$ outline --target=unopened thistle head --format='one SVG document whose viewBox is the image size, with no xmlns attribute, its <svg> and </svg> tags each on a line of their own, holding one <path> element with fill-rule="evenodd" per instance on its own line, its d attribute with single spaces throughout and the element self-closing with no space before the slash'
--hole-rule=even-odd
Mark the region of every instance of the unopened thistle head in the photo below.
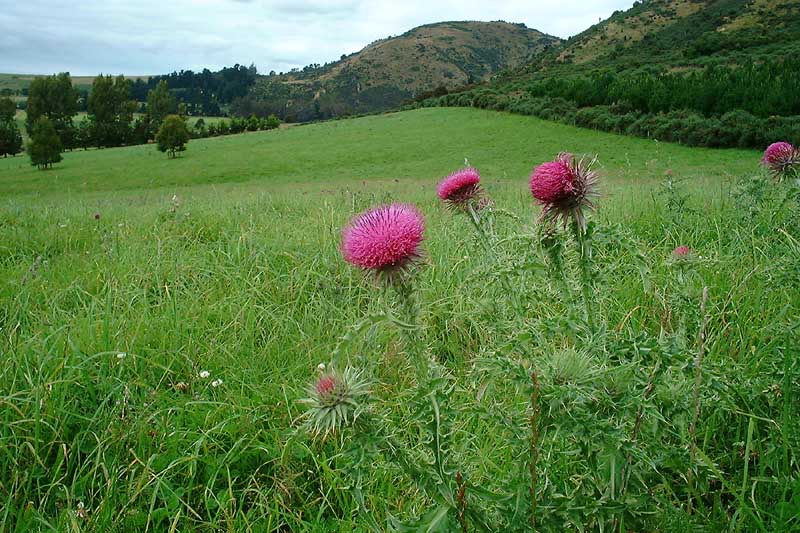
<svg viewBox="0 0 800 533">
<path fill-rule="evenodd" d="M 342 232 L 341 253 L 346 261 L 363 269 L 391 277 L 404 271 L 415 263 L 421 256 L 421 245 L 425 228 L 423 216 L 413 205 L 395 203 L 373 209 L 356 216 Z"/>
<path fill-rule="evenodd" d="M 470 167 L 458 171 L 451 174 L 440 181 L 437 187 L 437 196 L 451 208 L 455 210 L 466 210 L 470 205 L 475 209 L 479 209 L 485 206 L 485 198 L 483 190 L 480 184 L 480 174 L 477 169 Z"/>
<path fill-rule="evenodd" d="M 762 164 L 770 170 L 776 177 L 781 178 L 789 171 L 800 167 L 800 150 L 796 148 L 791 144 L 787 142 L 776 142 L 767 147 L 761 160 Z"/>
<path fill-rule="evenodd" d="M 352 424 L 365 409 L 369 393 L 369 384 L 362 376 L 360 372 L 351 367 L 347 367 L 341 374 L 332 368 L 315 379 L 307 388 L 308 397 L 302 400 L 309 408 L 306 414 L 305 428 L 316 436 L 327 436 L 348 425 Z"/>
<path fill-rule="evenodd" d="M 554 221 L 560 218 L 565 225 L 570 221 L 575 221 L 583 231 L 586 227 L 584 209 L 594 209 L 593 199 L 598 195 L 597 191 L 598 173 L 591 169 L 596 162 L 596 158 L 588 159 L 584 157 L 578 158 L 568 153 L 561 153 L 556 160 L 542 164 L 535 168 L 530 178 L 530 189 L 533 196 L 543 207 L 540 220 L 547 221 Z"/>
</svg>

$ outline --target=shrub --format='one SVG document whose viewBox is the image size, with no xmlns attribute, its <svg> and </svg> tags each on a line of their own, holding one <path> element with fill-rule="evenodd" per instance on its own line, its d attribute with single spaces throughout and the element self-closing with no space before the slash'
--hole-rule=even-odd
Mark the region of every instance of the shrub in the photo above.
<svg viewBox="0 0 800 533">
<path fill-rule="evenodd" d="M 183 119 L 177 115 L 168 115 L 165 119 L 156 136 L 156 140 L 159 151 L 167 153 L 169 158 L 175 158 L 178 152 L 186 151 L 186 145 L 190 138 L 189 132 Z"/>
</svg>

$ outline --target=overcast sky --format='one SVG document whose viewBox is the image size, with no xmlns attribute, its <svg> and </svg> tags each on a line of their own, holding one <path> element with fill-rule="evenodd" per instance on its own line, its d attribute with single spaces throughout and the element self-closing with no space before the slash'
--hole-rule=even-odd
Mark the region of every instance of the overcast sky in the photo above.
<svg viewBox="0 0 800 533">
<path fill-rule="evenodd" d="M 94 75 L 101 73 L 134 75 L 157 74 L 183 69 L 201 70 L 205 67 L 216 70 L 224 66 L 255 63 L 261 72 L 285 71 L 312 63 L 324 63 L 359 50 L 376 39 L 400 34 L 418 25 L 449 20 L 502 20 L 525 23 L 529 27 L 560 37 L 574 35 L 619 9 L 629 9 L 633 0 L 261 0 L 3 0 L 0 12 L 0 72 L 43 74 L 67 71 L 74 75 Z"/>
</svg>

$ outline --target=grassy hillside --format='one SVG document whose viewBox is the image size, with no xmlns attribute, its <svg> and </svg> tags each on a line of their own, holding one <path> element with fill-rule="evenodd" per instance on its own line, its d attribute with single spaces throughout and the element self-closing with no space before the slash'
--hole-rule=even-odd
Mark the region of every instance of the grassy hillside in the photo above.
<svg viewBox="0 0 800 533">
<path fill-rule="evenodd" d="M 172 161 L 148 146 L 69 153 L 52 171 L 35 171 L 20 157 L 0 161 L 0 531 L 346 531 L 393 530 L 398 521 L 420 531 L 417 519 L 430 512 L 442 531 L 460 531 L 455 506 L 457 483 L 464 487 L 469 530 L 527 530 L 532 508 L 539 530 L 723 531 L 790 531 L 798 528 L 796 466 L 800 457 L 800 369 L 795 359 L 800 298 L 797 204 L 776 183 L 758 178 L 758 152 L 695 149 L 584 130 L 521 116 L 469 109 L 428 109 L 190 142 L 187 153 Z M 354 213 L 387 201 L 415 202 L 427 218 L 423 262 L 414 276 L 418 328 L 378 320 L 393 304 L 392 296 L 340 258 L 340 229 Z M 573 240 L 561 230 L 540 241 L 528 185 L 529 171 L 561 150 L 597 153 L 604 173 L 592 237 L 594 333 L 585 328 Z M 355 425 L 323 443 L 302 429 L 306 387 L 331 360 L 359 367 L 372 382 L 369 406 Z M 437 178 L 463 165 L 465 157 L 480 168 L 495 207 L 480 214 L 490 246 L 478 239 L 466 217 L 447 211 L 434 196 Z M 433 359 L 445 379 L 431 386 L 418 366 Z M 563 269 L 554 268 L 547 242 L 563 245 Z M 693 249 L 686 261 L 673 259 L 677 244 Z"/>
<path fill-rule="evenodd" d="M 552 70 L 573 73 L 595 68 L 627 69 L 661 65 L 673 68 L 702 65 L 710 62 L 720 64 L 756 61 L 778 54 L 797 53 L 800 41 L 800 4 L 793 0 L 655 0 L 639 3 L 629 10 L 615 13 L 604 21 L 569 39 L 560 48 L 542 56 L 530 64 L 528 71 Z"/>
<path fill-rule="evenodd" d="M 421 93 L 442 87 L 452 88 L 483 81 L 497 71 L 526 64 L 561 40 L 518 24 L 499 22 L 445 22 L 418 27 L 398 36 L 374 42 L 359 52 L 326 66 L 310 66 L 300 72 L 271 76 L 258 83 L 251 93 L 264 109 L 261 113 L 271 112 L 281 117 L 299 121 L 390 109 Z"/>
<path fill-rule="evenodd" d="M 427 109 L 408 113 L 401 113 L 303 126 L 266 133 L 254 133 L 190 141 L 187 156 L 170 162 L 151 145 L 115 149 L 68 152 L 52 172 L 37 171 L 23 155 L 0 161 L 0 194 L 7 195 L 25 193 L 48 195 L 57 192 L 51 187 L 57 183 L 58 191 L 74 193 L 184 187 L 201 184 L 250 183 L 267 189 L 298 185 L 327 188 L 334 186 L 359 185 L 364 180 L 390 181 L 394 179 L 429 182 L 463 163 L 464 158 L 481 167 L 491 180 L 521 179 L 530 171 L 532 161 L 543 160 L 563 150 L 605 154 L 602 161 L 612 180 L 648 181 L 662 178 L 667 168 L 691 179 L 716 178 L 740 174 L 753 167 L 756 152 L 740 150 L 694 150 L 679 146 L 608 134 L 603 134 L 526 117 L 465 109 Z M 418 154 L 414 157 L 400 157 L 396 154 Z"/>
</svg>

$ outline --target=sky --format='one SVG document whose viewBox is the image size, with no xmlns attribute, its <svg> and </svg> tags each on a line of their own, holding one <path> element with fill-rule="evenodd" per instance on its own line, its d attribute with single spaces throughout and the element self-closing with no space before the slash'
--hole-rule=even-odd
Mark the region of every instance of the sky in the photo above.
<svg viewBox="0 0 800 533">
<path fill-rule="evenodd" d="M 0 73 L 45 74 L 67 71 L 74 75 L 120 74 L 131 75 L 161 74 L 183 69 L 200 70 L 207 68 L 214 70 L 237 63 L 247 65 L 254 63 L 262 73 L 287 71 L 291 68 L 337 60 L 341 55 L 356 52 L 375 40 L 401 34 L 418 25 L 451 20 L 501 20 L 524 23 L 529 27 L 564 38 L 578 33 L 617 11 L 632 7 L 633 0 L 187 0 L 79 0 L 75 2 L 60 0 L 0 0 Z"/>
</svg>

